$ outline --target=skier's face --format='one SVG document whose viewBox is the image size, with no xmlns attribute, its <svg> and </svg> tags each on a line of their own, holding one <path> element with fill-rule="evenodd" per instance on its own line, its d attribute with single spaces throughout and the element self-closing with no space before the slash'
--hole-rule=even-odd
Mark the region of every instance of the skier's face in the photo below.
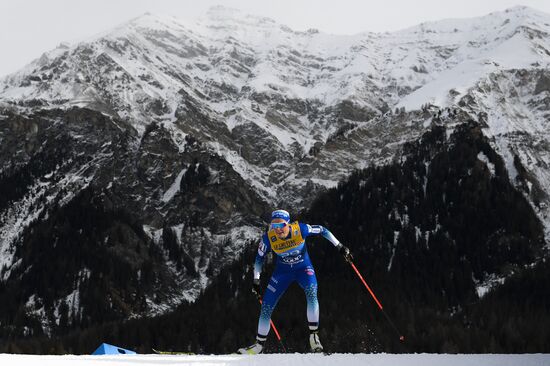
<svg viewBox="0 0 550 366">
<path fill-rule="evenodd" d="M 278 225 L 272 225 L 273 230 L 274 230 L 276 235 L 280 238 L 284 238 L 288 236 L 290 228 L 290 226 L 285 220 L 281 219 L 275 219 L 271 221 L 271 224 L 280 224 Z M 285 224 L 282 227 L 281 226 L 280 228 L 281 224 Z"/>
</svg>

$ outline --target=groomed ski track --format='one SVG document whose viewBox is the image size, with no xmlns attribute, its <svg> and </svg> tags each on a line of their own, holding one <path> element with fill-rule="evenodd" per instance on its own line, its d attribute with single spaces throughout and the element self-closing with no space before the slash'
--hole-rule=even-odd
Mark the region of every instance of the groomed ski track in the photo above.
<svg viewBox="0 0 550 366">
<path fill-rule="evenodd" d="M 516 354 L 512 355 L 504 354 L 460 355 L 446 354 L 334 354 L 330 355 L 312 354 L 270 354 L 253 356 L 243 355 L 187 355 L 183 356 L 167 355 L 131 355 L 77 356 L 73 355 L 55 356 L 23 355 L 0 354 L 0 365 L 5 366 L 41 365 L 54 366 L 122 365 L 129 366 L 133 365 L 146 366 L 167 365 L 190 366 L 238 366 L 242 365 L 253 366 L 285 366 L 289 365 L 342 366 L 446 366 L 546 366 L 550 365 L 550 354 Z"/>
</svg>

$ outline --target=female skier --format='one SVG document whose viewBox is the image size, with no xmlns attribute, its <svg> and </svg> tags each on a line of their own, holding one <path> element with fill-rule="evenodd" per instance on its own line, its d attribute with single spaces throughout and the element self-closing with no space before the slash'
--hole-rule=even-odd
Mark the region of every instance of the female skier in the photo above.
<svg viewBox="0 0 550 366">
<path fill-rule="evenodd" d="M 297 222 L 290 223 L 290 214 L 284 210 L 277 210 L 272 212 L 269 230 L 262 236 L 255 262 L 254 271 L 253 292 L 260 298 L 260 276 L 265 256 L 268 252 L 272 251 L 277 255 L 276 266 L 263 297 L 257 332 L 256 343 L 248 347 L 239 349 L 238 353 L 249 354 L 258 354 L 262 352 L 264 343 L 270 330 L 270 321 L 272 313 L 279 299 L 291 283 L 295 281 L 302 287 L 306 295 L 307 303 L 307 315 L 310 332 L 309 342 L 312 352 L 322 352 L 323 348 L 320 342 L 318 334 L 319 320 L 319 305 L 317 297 L 317 281 L 314 269 L 307 251 L 305 240 L 310 235 L 321 235 L 332 243 L 344 256 L 346 260 L 351 260 L 351 255 L 349 249 L 340 243 L 329 230 L 319 225 L 310 225 Z"/>
</svg>

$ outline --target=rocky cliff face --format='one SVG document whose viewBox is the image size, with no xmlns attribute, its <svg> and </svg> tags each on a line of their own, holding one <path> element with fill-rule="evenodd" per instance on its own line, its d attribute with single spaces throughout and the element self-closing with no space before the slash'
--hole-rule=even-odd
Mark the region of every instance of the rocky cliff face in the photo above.
<svg viewBox="0 0 550 366">
<path fill-rule="evenodd" d="M 207 283 L 248 241 L 258 235 L 261 214 L 267 210 L 265 203 L 242 177 L 223 159 L 206 151 L 201 142 L 188 135 L 182 145 L 175 147 L 167 130 L 153 123 L 140 135 L 128 124 L 95 111 L 75 107 L 69 110 L 45 110 L 26 116 L 6 114 L 2 124 L 4 140 L 2 145 L 3 169 L 0 179 L 2 190 L 2 301 L 3 309 L 20 308 L 25 316 L 16 320 L 11 312 L 5 312 L 3 323 L 34 324 L 27 332 L 34 335 L 70 326 L 85 326 L 95 322 L 159 313 L 186 301 L 194 300 Z"/>
<path fill-rule="evenodd" d="M 426 23 L 394 33 L 335 36 L 315 31 L 297 32 L 273 21 L 217 6 L 196 23 L 146 14 L 99 36 L 52 50 L 16 73 L 0 79 L 0 261 L 6 313 L 5 324 L 26 323 L 15 318 L 13 308 L 39 320 L 35 330 L 55 331 L 64 313 L 67 325 L 98 321 L 103 310 L 118 319 L 164 312 L 185 300 L 194 300 L 220 267 L 239 254 L 248 241 L 257 237 L 263 225 L 261 217 L 277 204 L 296 211 L 308 207 L 318 192 L 333 186 L 356 169 L 399 161 L 405 144 L 418 139 L 432 124 L 445 124 L 450 134 L 457 122 L 473 118 L 481 121 L 493 147 L 503 156 L 508 175 L 529 199 L 549 233 L 550 160 L 547 131 L 549 102 L 550 16 L 521 6 L 480 18 Z M 36 291 L 37 281 L 52 269 L 35 265 L 43 255 L 59 267 L 70 265 L 65 277 L 51 279 L 57 286 L 44 293 Z M 111 297 L 94 311 L 88 307 L 98 299 L 82 293 L 84 287 L 87 294 L 109 292 Z M 115 261 L 104 269 L 97 269 L 98 253 Z M 50 257 L 69 255 L 70 261 L 57 263 Z M 73 249 L 82 242 L 82 253 Z M 129 271 L 132 278 L 118 278 Z"/>
</svg>

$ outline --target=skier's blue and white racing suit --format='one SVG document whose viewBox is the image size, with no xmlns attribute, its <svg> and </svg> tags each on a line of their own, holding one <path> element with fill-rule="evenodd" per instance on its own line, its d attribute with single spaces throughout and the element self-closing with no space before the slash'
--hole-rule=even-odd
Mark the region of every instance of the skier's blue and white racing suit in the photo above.
<svg viewBox="0 0 550 366">
<path fill-rule="evenodd" d="M 272 251 L 277 255 L 276 266 L 263 297 L 262 305 L 259 320 L 257 337 L 258 341 L 265 341 L 269 332 L 271 315 L 279 299 L 291 283 L 295 281 L 304 289 L 307 301 L 307 315 L 310 331 L 316 331 L 319 325 L 319 305 L 317 297 L 317 281 L 314 269 L 308 254 L 305 240 L 308 236 L 321 235 L 328 240 L 337 248 L 341 245 L 331 232 L 322 226 L 318 225 L 311 225 L 295 222 L 290 224 L 290 232 L 286 238 L 280 239 L 276 236 L 274 231 L 270 230 L 262 236 L 255 262 L 254 271 L 254 278 L 259 280 L 266 253 Z"/>
</svg>

